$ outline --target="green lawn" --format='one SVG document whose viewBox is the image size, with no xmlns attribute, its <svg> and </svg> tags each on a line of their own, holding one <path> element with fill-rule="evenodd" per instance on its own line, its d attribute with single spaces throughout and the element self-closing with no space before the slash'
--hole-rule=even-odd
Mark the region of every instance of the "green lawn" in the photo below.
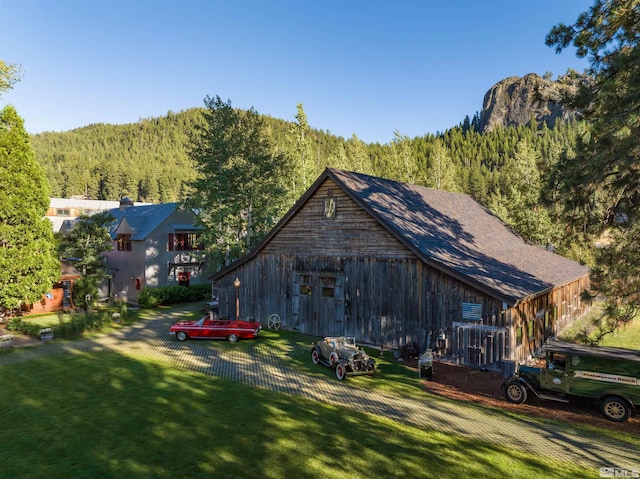
<svg viewBox="0 0 640 479">
<path fill-rule="evenodd" d="M 604 336 L 599 345 L 603 346 L 627 348 L 628 349 L 640 350 L 640 317 L 636 316 L 633 320 L 617 329 L 614 333 Z M 602 303 L 595 303 L 590 313 L 584 317 L 576 321 L 559 335 L 559 339 L 569 342 L 576 342 L 575 338 L 579 331 L 591 325 L 591 319 L 599 317 L 602 313 Z"/>
<path fill-rule="evenodd" d="M 597 471 L 560 464 L 516 450 L 422 429 L 296 397 L 247 387 L 199 374 L 172 369 L 152 362 L 138 360 L 111 353 L 95 353 L 59 356 L 0 368 L 0 392 L 3 458 L 0 476 L 20 478 L 62 477 L 67 478 L 142 478 L 253 477 L 276 478 L 312 477 L 333 478 L 353 477 L 516 478 L 547 477 L 561 478 L 596 477 Z"/>
<path fill-rule="evenodd" d="M 67 354 L 0 367 L 0 419 L 3 456 L 0 477 L 19 478 L 63 477 L 68 478 L 217 478 L 370 477 L 463 478 L 597 477 L 598 470 L 581 468 L 496 445 L 411 426 L 301 398 L 248 387 L 197 373 L 178 370 L 141 358 L 104 352 L 89 354 Z M 309 375 L 333 376 L 333 370 L 313 365 L 307 352 L 313 338 L 293 332 L 264 330 L 258 342 L 244 341 L 232 344 L 222 340 L 202 343 L 216 349 L 264 347 Z M 367 376 L 348 378 L 353 387 L 375 389 L 391 394 L 415 397 L 424 396 L 414 372 L 389 357 L 380 358 L 376 350 L 369 351 L 379 365 L 375 380 Z M 143 321 L 163 311 L 145 310 L 132 312 L 128 321 Z M 281 348 L 285 335 L 295 350 Z M 0 352 L 19 355 L 25 352 L 16 349 Z M 195 311 L 185 317 L 198 317 L 201 312 Z"/>
<path fill-rule="evenodd" d="M 610 335 L 606 336 L 601 343 L 604 346 L 611 346 L 631 349 L 640 350 L 640 318 L 636 318 Z"/>
</svg>

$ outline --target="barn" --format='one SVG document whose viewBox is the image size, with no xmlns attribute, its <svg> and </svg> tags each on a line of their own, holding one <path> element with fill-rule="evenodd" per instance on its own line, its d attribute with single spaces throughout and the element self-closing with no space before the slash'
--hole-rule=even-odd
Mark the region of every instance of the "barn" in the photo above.
<svg viewBox="0 0 640 479">
<path fill-rule="evenodd" d="M 328 168 L 253 251 L 211 276 L 213 292 L 218 296 L 221 316 L 249 318 L 264 321 L 273 314 L 279 314 L 283 327 L 316 336 L 354 335 L 358 342 L 400 352 L 404 346 L 416 343 L 420 349 L 433 349 L 436 354 L 464 365 L 500 370 L 511 369 L 514 362 L 526 360 L 550 337 L 588 310 L 589 305 L 580 299 L 582 291 L 589 287 L 589 268 L 525 241 L 469 196 Z"/>
</svg>

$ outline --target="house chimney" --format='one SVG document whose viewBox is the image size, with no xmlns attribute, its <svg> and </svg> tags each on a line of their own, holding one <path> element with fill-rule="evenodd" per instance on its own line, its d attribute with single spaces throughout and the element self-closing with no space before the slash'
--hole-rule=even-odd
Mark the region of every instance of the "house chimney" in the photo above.
<svg viewBox="0 0 640 479">
<path fill-rule="evenodd" d="M 130 207 L 134 206 L 134 204 L 133 200 L 128 197 L 124 197 L 120 199 L 119 209 L 122 211 Z"/>
</svg>

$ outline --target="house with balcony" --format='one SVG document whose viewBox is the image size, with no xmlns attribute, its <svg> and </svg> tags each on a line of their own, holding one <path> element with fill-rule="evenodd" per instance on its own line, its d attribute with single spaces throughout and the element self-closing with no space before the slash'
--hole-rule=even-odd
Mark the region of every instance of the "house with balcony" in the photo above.
<svg viewBox="0 0 640 479">
<path fill-rule="evenodd" d="M 113 241 L 113 249 L 105 254 L 109 277 L 100 287 L 101 298 L 119 298 L 134 303 L 144 287 L 163 287 L 175 285 L 189 286 L 195 284 L 208 283 L 204 273 L 206 262 L 202 237 L 203 227 L 197 224 L 197 216 L 193 210 L 184 207 L 178 203 L 168 203 L 136 206 L 129 198 L 123 198 L 118 207 L 107 211 L 116 219 L 110 228 L 110 235 Z"/>
</svg>

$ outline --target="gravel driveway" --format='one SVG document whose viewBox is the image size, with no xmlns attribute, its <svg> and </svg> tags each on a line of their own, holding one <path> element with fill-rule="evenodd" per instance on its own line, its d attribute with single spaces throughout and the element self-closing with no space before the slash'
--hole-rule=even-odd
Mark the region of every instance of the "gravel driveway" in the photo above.
<svg viewBox="0 0 640 479">
<path fill-rule="evenodd" d="M 502 412 L 425 394 L 424 399 L 403 398 L 385 395 L 375 391 L 360 389 L 334 378 L 310 376 L 285 364 L 271 353 L 263 342 L 252 340 L 250 346 L 242 342 L 243 349 L 212 348 L 210 342 L 188 341 L 181 343 L 168 333 L 169 326 L 183 315 L 198 306 L 191 304 L 126 328 L 114 334 L 97 338 L 67 342 L 55 342 L 22 349 L 14 354 L 0 354 L 0 369 L 19 362 L 78 351 L 114 351 L 121 354 L 150 359 L 175 367 L 236 381 L 250 386 L 265 388 L 368 413 L 427 428 L 524 450 L 557 461 L 566 461 L 597 469 L 603 467 L 625 468 L 631 471 L 640 470 L 640 456 L 636 445 L 621 438 L 615 439 L 565 423 L 524 418 L 519 419 Z M 283 339 L 286 354 L 293 357 L 309 354 L 308 344 Z"/>
</svg>

